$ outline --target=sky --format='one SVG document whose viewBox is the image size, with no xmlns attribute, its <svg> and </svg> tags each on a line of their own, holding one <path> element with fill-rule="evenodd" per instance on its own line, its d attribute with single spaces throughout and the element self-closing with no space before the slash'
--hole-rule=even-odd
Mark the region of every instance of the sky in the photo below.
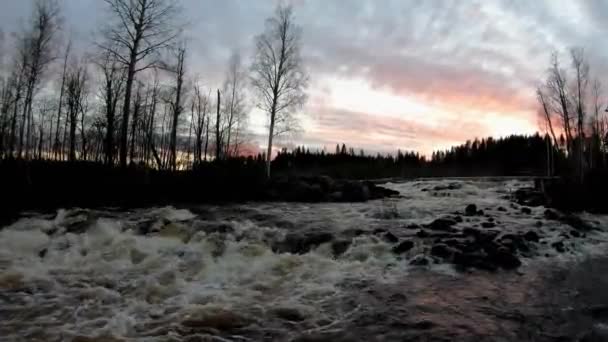
<svg viewBox="0 0 608 342">
<path fill-rule="evenodd" d="M 565 53 L 570 46 L 584 47 L 594 75 L 601 75 L 608 71 L 606 41 L 608 34 L 608 1 L 602 0 L 376 0 L 292 0 L 297 24 L 302 27 L 302 56 L 310 78 L 308 103 L 299 111 L 301 130 L 280 140 L 283 145 L 305 145 L 311 148 L 327 148 L 330 152 L 340 143 L 374 152 L 413 150 L 426 154 L 478 137 L 535 133 L 541 125 L 534 90 L 544 77 L 552 50 Z M 219 87 L 223 80 L 230 54 L 238 50 L 246 64 L 250 63 L 254 37 L 263 31 L 265 19 L 273 14 L 277 0 L 181 0 L 188 41 L 190 71 L 210 88 Z M 97 28 L 103 24 L 107 14 L 102 0 L 60 0 L 63 5 L 66 28 L 84 50 L 89 48 Z M 28 17 L 30 1 L 16 0 L 0 0 L 0 28 L 8 34 L 19 25 L 19 18 Z M 264 114 L 255 109 L 255 99 L 250 97 L 252 143 L 263 147 L 266 121 Z"/>
</svg>

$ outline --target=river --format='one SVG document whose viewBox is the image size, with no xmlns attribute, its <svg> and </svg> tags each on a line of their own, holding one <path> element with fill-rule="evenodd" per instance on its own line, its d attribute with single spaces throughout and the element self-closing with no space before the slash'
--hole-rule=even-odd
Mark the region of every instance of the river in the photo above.
<svg viewBox="0 0 608 342">
<path fill-rule="evenodd" d="M 566 341 L 608 337 L 608 262 L 604 262 L 608 249 L 608 217 L 583 213 L 578 216 L 593 229 L 579 236 L 568 223 L 546 218 L 544 207 L 523 208 L 509 199 L 515 190 L 531 185 L 529 181 L 501 179 L 444 179 L 389 183 L 385 186 L 399 191 L 402 197 L 359 203 L 255 203 L 235 205 L 147 208 L 127 211 L 74 209 L 59 210 L 56 214 L 25 213 L 20 220 L 0 230 L 0 341 L 451 341 Z M 515 269 L 490 271 L 478 269 L 461 269 L 429 254 L 429 248 L 439 240 L 419 237 L 424 225 L 444 215 L 459 215 L 464 219 L 453 228 L 458 232 L 466 228 L 490 229 L 500 236 L 535 231 L 541 238 L 529 244 L 529 251 L 515 253 L 522 265 Z M 466 216 L 462 214 L 468 204 L 475 204 L 484 214 Z M 412 241 L 412 247 L 397 254 L 393 248 L 401 241 Z M 492 228 L 480 228 L 483 222 L 492 221 Z M 293 241 L 294 236 L 314 238 Z M 555 248 L 555 242 L 561 242 L 565 248 Z"/>
</svg>

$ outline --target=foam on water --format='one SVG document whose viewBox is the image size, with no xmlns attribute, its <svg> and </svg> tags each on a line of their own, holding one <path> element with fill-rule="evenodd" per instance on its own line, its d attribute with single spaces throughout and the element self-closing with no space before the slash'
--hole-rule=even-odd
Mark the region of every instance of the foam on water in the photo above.
<svg viewBox="0 0 608 342">
<path fill-rule="evenodd" d="M 345 236 L 355 228 L 367 232 L 384 227 L 400 237 L 410 237 L 411 233 L 398 228 L 410 223 L 426 223 L 440 215 L 463 209 L 466 204 L 473 203 L 492 214 L 506 232 L 527 231 L 542 219 L 546 242 L 537 259 L 524 260 L 527 265 L 544 259 L 564 260 L 602 251 L 608 243 L 607 225 L 608 218 L 586 214 L 582 217 L 601 229 L 588 235 L 586 242 L 572 247 L 571 253 L 559 254 L 550 246 L 567 227 L 555 221 L 549 223 L 541 218 L 544 208 L 533 208 L 533 215 L 524 215 L 515 210 L 503 213 L 495 208 L 512 206 L 506 197 L 513 190 L 528 184 L 520 181 L 487 181 L 440 180 L 388 184 L 403 194 L 404 198 L 358 204 L 255 204 L 227 207 L 202 207 L 198 215 L 188 210 L 164 207 L 122 213 L 80 210 L 60 210 L 54 218 L 32 217 L 22 219 L 0 231 L 0 336 L 7 340 L 70 340 L 77 336 L 125 338 L 144 341 L 185 340 L 188 336 L 211 335 L 227 340 L 243 338 L 288 340 L 296 334 L 340 330 L 364 308 L 350 300 L 363 288 L 406 284 L 412 270 L 408 259 L 426 250 L 419 242 L 409 253 L 399 256 L 391 252 L 392 245 L 371 234 L 357 235 L 343 255 L 336 257 L 329 242 L 301 255 L 273 253 L 272 244 L 290 232 L 329 231 L 338 236 Z M 460 276 L 450 265 L 440 264 L 432 267 L 437 273 L 456 277 Z M 394 217 L 386 218 L 386 211 L 394 213 Z M 205 212 L 214 212 L 213 218 L 206 217 Z"/>
</svg>

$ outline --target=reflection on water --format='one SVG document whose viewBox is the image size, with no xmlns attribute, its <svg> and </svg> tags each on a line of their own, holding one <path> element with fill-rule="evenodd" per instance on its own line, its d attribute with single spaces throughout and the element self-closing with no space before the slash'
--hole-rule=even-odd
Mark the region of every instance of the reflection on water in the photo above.
<svg viewBox="0 0 608 342">
<path fill-rule="evenodd" d="M 608 295 L 603 294 L 604 275 L 605 217 L 584 215 L 598 230 L 579 240 L 564 240 L 569 226 L 543 218 L 544 208 L 533 208 L 527 214 L 507 199 L 511 191 L 528 184 L 518 181 L 431 180 L 388 185 L 400 191 L 404 198 L 356 204 L 254 204 L 219 207 L 205 206 L 179 210 L 172 208 L 143 209 L 127 212 L 76 210 L 61 211 L 55 216 L 31 215 L 0 231 L 0 339 L 10 341 L 271 341 L 536 340 L 573 340 L 592 330 L 601 335 L 602 320 L 608 317 Z M 442 215 L 461 211 L 472 202 L 486 212 L 482 217 L 467 217 L 456 228 L 474 227 L 491 217 L 500 234 L 537 230 L 541 238 L 529 255 L 521 256 L 523 265 L 515 271 L 460 271 L 428 254 L 432 239 L 420 239 L 410 227 L 427 223 Z M 396 241 L 413 240 L 412 248 L 401 254 L 392 252 Z M 563 239 L 568 250 L 562 254 L 550 245 Z M 429 266 L 413 266 L 412 260 L 428 259 Z"/>
</svg>

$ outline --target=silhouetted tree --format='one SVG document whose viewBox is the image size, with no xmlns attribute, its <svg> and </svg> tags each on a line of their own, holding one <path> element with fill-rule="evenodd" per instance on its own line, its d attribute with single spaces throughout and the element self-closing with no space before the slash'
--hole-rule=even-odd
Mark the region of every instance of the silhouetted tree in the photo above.
<svg viewBox="0 0 608 342">
<path fill-rule="evenodd" d="M 98 45 L 114 56 L 118 62 L 122 63 L 126 69 L 126 80 L 125 84 L 120 139 L 119 157 L 121 166 L 125 167 L 127 163 L 127 141 L 132 91 L 134 79 L 137 73 L 155 66 L 158 62 L 157 51 L 168 47 L 178 35 L 180 31 L 174 24 L 174 20 L 177 16 L 179 11 L 175 0 L 104 0 L 109 7 L 113 22 L 107 26 L 104 32 L 104 41 Z"/>
<path fill-rule="evenodd" d="M 273 138 L 292 128 L 293 122 L 292 111 L 305 102 L 306 98 L 304 91 L 307 85 L 308 78 L 303 68 L 300 52 L 300 42 L 301 30 L 294 22 L 292 7 L 278 6 L 275 15 L 266 21 L 266 31 L 255 38 L 255 53 L 252 68 L 252 83 L 260 97 L 258 105 L 269 117 L 269 127 L 268 144 L 266 158 L 266 175 L 270 177 Z"/>
</svg>

